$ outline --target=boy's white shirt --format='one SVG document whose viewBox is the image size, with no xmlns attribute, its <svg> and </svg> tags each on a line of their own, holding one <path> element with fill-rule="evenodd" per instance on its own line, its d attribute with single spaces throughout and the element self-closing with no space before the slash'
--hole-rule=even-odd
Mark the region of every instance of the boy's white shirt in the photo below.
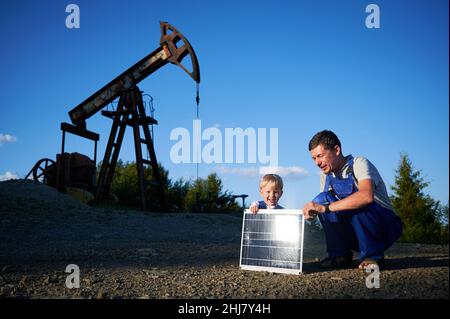
<svg viewBox="0 0 450 319">
<path fill-rule="evenodd" d="M 252 202 L 251 206 L 249 207 L 259 206 L 259 201 L 256 201 Z M 266 204 L 269 210 L 270 209 L 275 209 L 277 207 L 278 203 L 276 205 L 270 206 Z"/>
</svg>

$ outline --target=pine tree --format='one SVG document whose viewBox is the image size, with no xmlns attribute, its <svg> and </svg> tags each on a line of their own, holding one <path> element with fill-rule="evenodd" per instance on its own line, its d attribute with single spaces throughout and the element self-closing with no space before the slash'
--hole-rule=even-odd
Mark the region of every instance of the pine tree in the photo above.
<svg viewBox="0 0 450 319">
<path fill-rule="evenodd" d="M 407 154 L 401 154 L 399 167 L 396 171 L 395 186 L 390 187 L 395 193 L 391 198 L 395 210 L 402 220 L 404 224 L 403 234 L 400 240 L 408 242 L 435 243 L 442 243 L 441 231 L 441 225 L 436 218 L 436 213 L 439 209 L 440 203 L 422 192 L 429 184 L 421 176 L 421 172 L 413 170 L 412 164 Z"/>
</svg>

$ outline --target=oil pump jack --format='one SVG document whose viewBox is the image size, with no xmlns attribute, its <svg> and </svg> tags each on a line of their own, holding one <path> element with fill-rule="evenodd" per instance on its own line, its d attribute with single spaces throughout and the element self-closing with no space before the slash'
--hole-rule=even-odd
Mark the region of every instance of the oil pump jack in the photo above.
<svg viewBox="0 0 450 319">
<path fill-rule="evenodd" d="M 32 173 L 34 180 L 42 182 L 57 189 L 62 192 L 66 192 L 68 188 L 79 188 L 93 193 L 94 203 L 98 203 L 109 195 L 111 185 L 126 127 L 131 125 L 133 132 L 139 188 L 140 205 L 142 210 L 146 210 L 147 206 L 146 197 L 146 190 L 149 185 L 157 185 L 161 207 L 165 207 L 164 187 L 155 152 L 153 138 L 148 126 L 159 123 L 154 119 L 146 114 L 141 91 L 136 85 L 169 62 L 182 68 L 197 84 L 197 105 L 199 101 L 198 92 L 198 84 L 200 80 L 200 75 L 198 62 L 195 52 L 186 38 L 175 28 L 166 22 L 160 22 L 161 35 L 160 42 L 160 47 L 142 59 L 70 111 L 69 114 L 72 124 L 61 122 L 62 138 L 62 149 L 61 154 L 57 154 L 56 162 L 47 158 L 39 160 L 30 171 L 26 178 Z M 96 167 L 98 134 L 87 129 L 86 120 L 100 111 L 105 116 L 113 120 L 112 126 L 98 177 L 96 180 Z M 91 140 L 95 142 L 94 155 L 94 161 L 84 155 L 77 153 L 64 153 L 66 132 Z M 150 165 L 153 179 L 149 181 L 144 178 L 144 165 Z M 117 108 L 113 111 L 101 110 L 118 98 Z M 180 62 L 189 55 L 193 70 L 189 70 Z M 145 160 L 142 155 L 142 144 L 146 146 L 150 158 Z"/>
</svg>

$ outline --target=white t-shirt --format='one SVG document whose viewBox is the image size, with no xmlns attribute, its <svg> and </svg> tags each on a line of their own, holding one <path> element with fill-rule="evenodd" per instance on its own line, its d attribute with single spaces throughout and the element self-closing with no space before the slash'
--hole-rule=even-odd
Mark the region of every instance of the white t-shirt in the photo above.
<svg viewBox="0 0 450 319">
<path fill-rule="evenodd" d="M 373 189 L 374 193 L 374 200 L 383 207 L 384 207 L 392 211 L 394 211 L 392 204 L 388 195 L 386 187 L 381 176 L 375 166 L 367 159 L 363 157 L 355 157 L 353 165 L 353 175 L 356 180 L 356 184 L 360 181 L 366 179 L 372 180 Z M 347 162 L 341 170 L 341 171 L 336 174 L 332 173 L 334 177 L 343 178 L 347 178 L 350 170 L 349 168 L 348 161 L 352 155 L 348 155 L 346 158 Z M 326 175 L 322 173 L 320 179 L 320 188 L 323 193 L 324 190 Z"/>
</svg>

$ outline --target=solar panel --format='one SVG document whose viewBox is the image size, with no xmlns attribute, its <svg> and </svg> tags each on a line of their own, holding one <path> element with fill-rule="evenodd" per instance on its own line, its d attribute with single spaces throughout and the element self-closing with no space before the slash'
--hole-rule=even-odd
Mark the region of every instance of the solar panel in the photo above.
<svg viewBox="0 0 450 319">
<path fill-rule="evenodd" d="M 263 209 L 256 214 L 252 214 L 250 210 L 244 211 L 243 220 L 241 242 L 240 268 L 245 270 L 264 271 L 293 274 L 298 274 L 302 273 L 303 251 L 304 219 L 301 210 L 277 209 L 279 210 Z"/>
</svg>

